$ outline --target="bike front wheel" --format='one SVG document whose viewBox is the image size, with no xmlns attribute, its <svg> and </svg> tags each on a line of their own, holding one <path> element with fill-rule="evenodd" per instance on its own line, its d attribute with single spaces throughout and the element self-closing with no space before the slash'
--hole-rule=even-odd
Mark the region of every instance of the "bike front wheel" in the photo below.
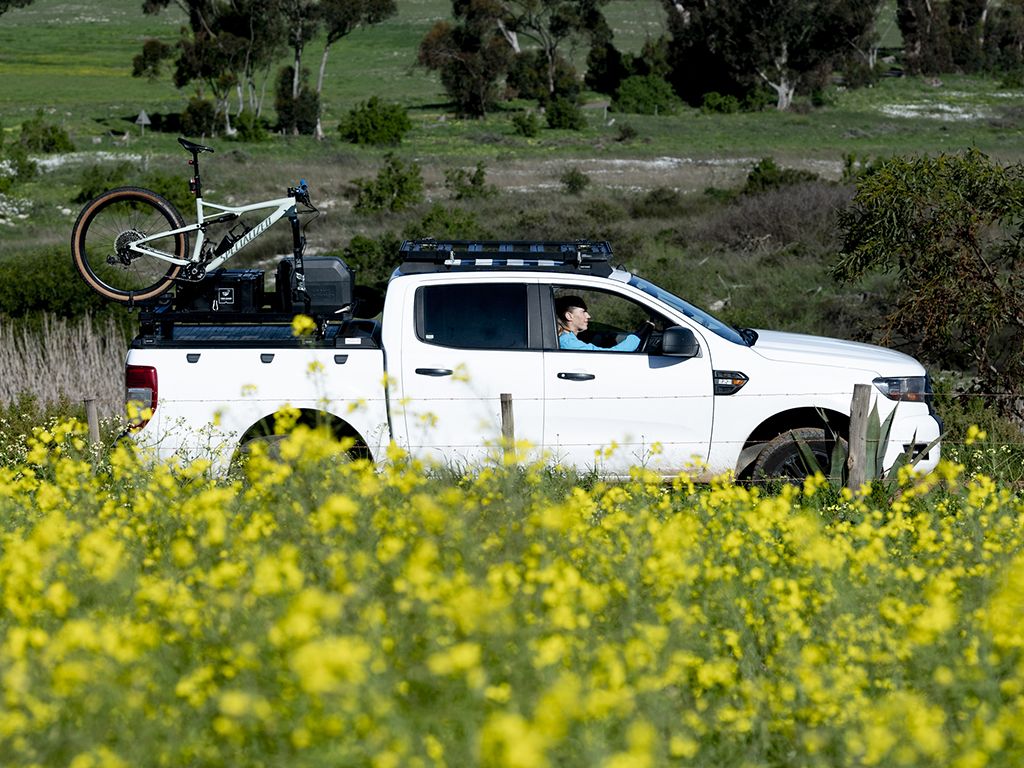
<svg viewBox="0 0 1024 768">
<path fill-rule="evenodd" d="M 75 267 L 89 286 L 108 299 L 129 304 L 157 297 L 169 289 L 180 271 L 181 266 L 132 249 L 131 245 L 141 239 L 184 227 L 184 220 L 174 205 L 153 191 L 135 187 L 122 187 L 107 192 L 90 201 L 82 210 L 72 231 L 71 248 Z M 188 239 L 186 233 L 157 236 L 145 244 L 148 249 L 180 259 L 188 259 Z"/>
</svg>

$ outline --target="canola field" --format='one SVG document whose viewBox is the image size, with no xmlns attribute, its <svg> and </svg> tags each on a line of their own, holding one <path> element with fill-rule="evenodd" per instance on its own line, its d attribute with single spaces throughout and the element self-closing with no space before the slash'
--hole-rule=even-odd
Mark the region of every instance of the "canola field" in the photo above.
<svg viewBox="0 0 1024 768">
<path fill-rule="evenodd" d="M 110 768 L 146 766 L 462 766 L 644 768 L 650 766 L 1018 766 L 1024 763 L 1024 506 L 1016 495 L 949 462 L 925 478 L 904 472 L 897 485 L 855 498 L 830 488 L 823 477 L 773 493 L 723 482 L 697 488 L 683 478 L 668 486 L 638 468 L 630 483 L 575 486 L 549 469 L 498 461 L 463 477 L 427 470 L 394 451 L 386 468 L 339 460 L 346 446 L 300 428 L 282 445 L 279 461 L 258 453 L 235 478 L 210 480 L 204 466 L 148 465 L 124 445 L 99 462 L 91 458 L 80 424 L 36 431 L 23 464 L 0 471 L 0 764 Z"/>
</svg>

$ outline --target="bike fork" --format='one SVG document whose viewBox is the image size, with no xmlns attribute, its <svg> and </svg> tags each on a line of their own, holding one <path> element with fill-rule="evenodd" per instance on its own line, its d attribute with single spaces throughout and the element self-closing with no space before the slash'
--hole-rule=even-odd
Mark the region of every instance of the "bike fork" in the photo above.
<svg viewBox="0 0 1024 768">
<path fill-rule="evenodd" d="M 293 206 L 288 215 L 293 235 L 293 250 L 295 286 L 292 297 L 293 301 L 299 300 L 303 301 L 305 314 L 311 314 L 311 298 L 306 290 L 303 257 L 305 239 L 301 234 L 298 214 Z"/>
</svg>

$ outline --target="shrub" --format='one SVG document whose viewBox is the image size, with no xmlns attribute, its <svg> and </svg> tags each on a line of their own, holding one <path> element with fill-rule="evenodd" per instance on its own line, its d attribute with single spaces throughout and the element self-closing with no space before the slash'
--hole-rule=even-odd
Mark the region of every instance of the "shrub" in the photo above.
<svg viewBox="0 0 1024 768">
<path fill-rule="evenodd" d="M 741 107 L 740 102 L 735 96 L 728 94 L 722 94 L 718 92 L 710 92 L 705 94 L 700 108 L 701 112 L 707 114 L 731 114 L 739 112 Z"/>
<path fill-rule="evenodd" d="M 283 67 L 279 73 L 275 99 L 275 108 L 278 118 L 276 128 L 286 133 L 296 133 L 302 135 L 310 135 L 314 134 L 319 117 L 320 104 L 318 95 L 308 84 L 308 70 L 302 69 L 298 95 L 293 97 L 293 79 L 294 67 Z"/>
<path fill-rule="evenodd" d="M 346 141 L 361 145 L 398 145 L 406 133 L 413 128 L 405 107 L 395 104 L 387 104 L 374 95 L 369 100 L 358 105 L 348 112 L 339 125 L 339 132 Z"/>
<path fill-rule="evenodd" d="M 496 188 L 486 184 L 486 173 L 484 164 L 478 161 L 475 171 L 471 173 L 461 168 L 453 168 L 445 171 L 445 185 L 452 193 L 455 200 L 472 199 L 482 199 L 494 196 L 497 192 Z"/>
<path fill-rule="evenodd" d="M 676 95 L 670 84 L 662 78 L 655 75 L 631 76 L 622 81 L 612 102 L 612 108 L 618 112 L 653 115 L 658 114 L 670 115 L 676 113 L 681 105 L 681 101 Z"/>
<path fill-rule="evenodd" d="M 234 120 L 234 126 L 237 131 L 236 139 L 246 142 L 255 143 L 266 140 L 268 136 L 267 128 L 263 120 L 250 110 L 246 109 L 241 112 Z"/>
<path fill-rule="evenodd" d="M 423 200 L 423 182 L 421 167 L 415 162 L 405 163 L 390 152 L 385 158 L 385 163 L 375 179 L 358 178 L 353 182 L 359 190 L 354 208 L 357 212 L 366 213 L 387 210 L 395 213 Z"/>
<path fill-rule="evenodd" d="M 619 125 L 616 141 L 625 143 L 635 139 L 638 135 L 637 129 L 629 123 L 624 122 Z"/>
<path fill-rule="evenodd" d="M 536 137 L 539 133 L 540 127 L 539 122 L 534 112 L 529 111 L 517 113 L 512 117 L 512 122 L 517 134 L 530 138 Z"/>
<path fill-rule="evenodd" d="M 525 99 L 546 100 L 553 95 L 574 98 L 580 93 L 580 84 L 575 71 L 571 64 L 556 54 L 554 82 L 554 95 L 549 89 L 547 68 L 549 64 L 546 57 L 540 49 L 522 53 L 514 57 L 506 79 L 507 86 L 518 96 Z"/>
<path fill-rule="evenodd" d="M 400 264 L 401 258 L 399 254 L 401 240 L 389 231 L 376 238 L 360 235 L 355 236 L 341 254 L 346 263 L 355 270 L 358 284 L 380 289 L 385 287 L 394 269 Z"/>
<path fill-rule="evenodd" d="M 130 162 L 121 162 L 111 165 L 105 165 L 95 164 L 87 166 L 81 171 L 79 192 L 71 201 L 76 203 L 85 204 L 101 194 L 115 187 L 126 185 L 129 181 L 133 166 Z"/>
<path fill-rule="evenodd" d="M 9 192 L 14 185 L 29 180 L 37 174 L 37 164 L 29 158 L 26 148 L 21 143 L 14 143 L 4 147 L 0 147 L 0 193 Z"/>
<path fill-rule="evenodd" d="M 580 194 L 590 185 L 591 181 L 590 177 L 576 166 L 574 166 L 564 171 L 560 177 L 560 181 L 566 193 L 574 195 Z"/>
<path fill-rule="evenodd" d="M 23 317 L 35 313 L 48 312 L 67 319 L 89 313 L 95 315 L 108 314 L 117 309 L 87 286 L 75 269 L 65 247 L 56 245 L 45 249 L 7 255 L 0 262 L 0 316 Z"/>
<path fill-rule="evenodd" d="M 217 116 L 217 111 L 212 101 L 193 96 L 181 116 L 181 128 L 184 135 L 203 137 L 216 134 Z"/>
<path fill-rule="evenodd" d="M 743 190 L 743 194 L 756 194 L 772 189 L 817 180 L 819 176 L 812 172 L 798 169 L 780 168 L 772 157 L 765 157 L 757 163 L 749 173 Z"/>
<path fill-rule="evenodd" d="M 448 208 L 439 203 L 434 205 L 420 221 L 409 226 L 404 233 L 410 238 L 422 238 L 431 237 L 440 239 L 444 238 L 457 239 L 484 239 L 488 237 L 487 231 L 478 222 L 474 213 L 457 207 Z"/>
<path fill-rule="evenodd" d="M 583 130 L 586 126 L 586 120 L 579 106 L 574 100 L 563 97 L 556 97 L 546 103 L 546 118 L 548 127 L 554 129 Z"/>
<path fill-rule="evenodd" d="M 677 216 L 682 213 L 682 197 L 676 190 L 666 187 L 659 187 L 649 191 L 639 200 L 633 203 L 631 207 L 631 213 L 634 218 L 666 218 Z"/>
<path fill-rule="evenodd" d="M 69 152 L 74 151 L 74 146 L 65 130 L 59 126 L 44 122 L 42 109 L 36 111 L 36 116 L 22 123 L 19 142 L 28 152 L 51 153 Z"/>
</svg>

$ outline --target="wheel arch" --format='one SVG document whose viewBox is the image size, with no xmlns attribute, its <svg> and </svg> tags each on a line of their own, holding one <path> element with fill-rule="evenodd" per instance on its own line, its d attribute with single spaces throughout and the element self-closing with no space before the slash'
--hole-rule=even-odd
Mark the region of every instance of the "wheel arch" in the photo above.
<svg viewBox="0 0 1024 768">
<path fill-rule="evenodd" d="M 296 423 L 312 428 L 327 427 L 336 439 L 353 438 L 355 443 L 348 453 L 354 457 L 374 459 L 372 452 L 367 441 L 349 422 L 330 412 L 311 408 L 300 408 Z M 253 439 L 275 434 L 275 414 L 271 413 L 256 421 L 239 437 L 235 450 L 236 457 L 243 445 Z"/>
<path fill-rule="evenodd" d="M 848 441 L 850 420 L 849 414 L 826 408 L 802 407 L 784 411 L 774 414 L 757 425 L 745 441 L 738 460 L 735 472 L 737 477 L 742 479 L 748 477 L 760 452 L 769 441 L 790 430 L 804 428 L 823 428 Z"/>
</svg>

